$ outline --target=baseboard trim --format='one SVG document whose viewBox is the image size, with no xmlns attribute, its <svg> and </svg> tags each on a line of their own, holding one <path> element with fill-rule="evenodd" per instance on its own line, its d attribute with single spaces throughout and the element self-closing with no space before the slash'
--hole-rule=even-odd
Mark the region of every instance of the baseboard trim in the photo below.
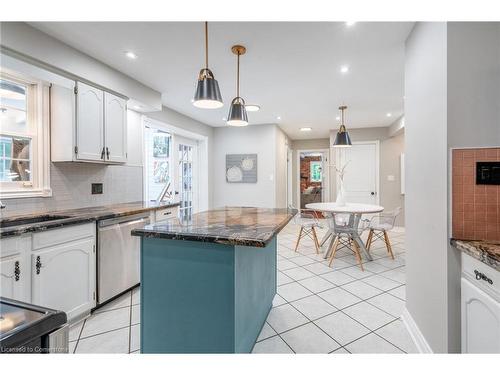
<svg viewBox="0 0 500 375">
<path fill-rule="evenodd" d="M 433 352 L 430 346 L 423 335 L 418 326 L 409 312 L 405 307 L 401 315 L 401 319 L 409 332 L 412 339 L 416 346 L 419 353 L 424 353 L 429 354 Z"/>
</svg>

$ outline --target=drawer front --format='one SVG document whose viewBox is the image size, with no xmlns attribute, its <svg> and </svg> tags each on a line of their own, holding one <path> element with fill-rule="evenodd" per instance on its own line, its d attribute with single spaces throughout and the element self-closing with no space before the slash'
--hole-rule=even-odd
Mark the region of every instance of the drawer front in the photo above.
<svg viewBox="0 0 500 375">
<path fill-rule="evenodd" d="M 462 272 L 466 275 L 477 285 L 481 286 L 485 290 L 490 291 L 494 293 L 500 298 L 500 272 L 474 258 L 466 254 L 462 253 Z"/>
<path fill-rule="evenodd" d="M 157 222 L 167 220 L 172 218 L 176 218 L 178 213 L 178 206 L 174 206 L 176 207 L 171 207 L 157 210 L 155 218 Z"/>
<path fill-rule="evenodd" d="M 31 235 L 20 235 L 22 236 L 17 236 L 9 238 L 5 238 L 0 240 L 0 258 L 13 255 L 18 254 L 26 250 L 31 250 Z"/>
<path fill-rule="evenodd" d="M 96 226 L 96 222 L 72 226 L 35 233 L 33 235 L 33 250 L 35 250 L 79 239 L 88 237 L 95 236 Z"/>
</svg>

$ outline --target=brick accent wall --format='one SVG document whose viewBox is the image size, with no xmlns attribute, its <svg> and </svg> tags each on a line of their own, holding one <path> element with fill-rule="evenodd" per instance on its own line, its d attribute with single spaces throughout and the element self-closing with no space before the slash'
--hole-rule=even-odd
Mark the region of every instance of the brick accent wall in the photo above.
<svg viewBox="0 0 500 375">
<path fill-rule="evenodd" d="M 461 239 L 482 240 L 500 240 L 500 185 L 476 185 L 476 162 L 481 161 L 500 161 L 500 148 L 484 148 L 480 149 L 456 149 L 452 151 L 452 234 L 453 238 Z"/>
<path fill-rule="evenodd" d="M 321 161 L 321 156 L 307 156 L 300 159 L 300 193 L 304 192 L 305 189 L 310 186 L 321 187 L 321 182 L 310 182 L 310 161 Z"/>
</svg>

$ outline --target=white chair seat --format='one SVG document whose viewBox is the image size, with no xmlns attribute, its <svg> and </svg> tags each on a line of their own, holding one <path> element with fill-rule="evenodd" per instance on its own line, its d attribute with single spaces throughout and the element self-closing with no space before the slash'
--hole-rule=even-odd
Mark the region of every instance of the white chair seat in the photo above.
<svg viewBox="0 0 500 375">
<path fill-rule="evenodd" d="M 392 229 L 393 227 L 394 226 L 388 223 L 380 223 L 376 225 L 370 225 L 369 228 L 370 229 L 381 231 L 386 230 L 384 231 L 388 231 Z"/>
</svg>

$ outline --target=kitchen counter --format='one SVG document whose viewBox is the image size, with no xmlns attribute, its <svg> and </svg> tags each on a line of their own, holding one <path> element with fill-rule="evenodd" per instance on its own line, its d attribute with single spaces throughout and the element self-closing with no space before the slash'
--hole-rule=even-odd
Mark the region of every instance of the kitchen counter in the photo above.
<svg viewBox="0 0 500 375">
<path fill-rule="evenodd" d="M 30 232 L 38 232 L 50 229 L 71 225 L 118 217 L 165 208 L 171 207 L 179 205 L 179 203 L 162 203 L 140 201 L 110 205 L 88 207 L 56 211 L 48 211 L 33 213 L 28 215 L 12 216 L 6 218 L 2 218 L 1 223 L 4 225 L 15 220 L 23 220 L 28 222 L 18 225 L 0 228 L 0 238 L 15 236 Z M 55 220 L 35 222 L 31 223 L 29 221 L 41 216 L 65 216 L 65 218 Z"/>
<path fill-rule="evenodd" d="M 500 271 L 500 241 L 474 240 L 467 240 L 451 239 L 451 245 L 461 251 L 478 260 L 499 271 Z"/>
<path fill-rule="evenodd" d="M 190 221 L 175 223 L 161 223 L 134 230 L 133 234 L 141 237 L 141 353 L 250 353 L 270 311 L 277 286 L 277 234 L 292 218 L 297 210 L 242 207 L 226 207 L 195 214 Z"/>
<path fill-rule="evenodd" d="M 137 229 L 132 232 L 133 235 L 154 238 L 218 243 L 222 244 L 261 247 L 265 247 L 271 240 L 292 218 L 297 210 L 281 209 L 270 209 L 250 207 L 225 207 L 195 214 L 190 221 L 178 221 L 162 222 L 146 226 L 141 229 Z"/>
</svg>

